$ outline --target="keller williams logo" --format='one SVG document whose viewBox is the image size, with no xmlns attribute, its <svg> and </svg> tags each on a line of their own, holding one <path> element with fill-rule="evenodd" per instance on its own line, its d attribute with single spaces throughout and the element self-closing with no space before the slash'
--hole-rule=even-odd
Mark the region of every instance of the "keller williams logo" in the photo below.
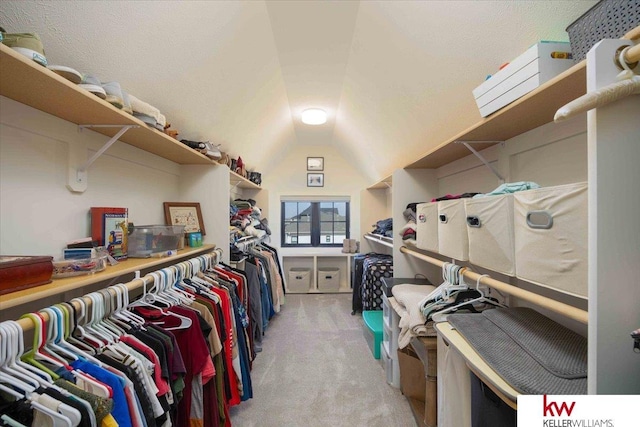
<svg viewBox="0 0 640 427">
<path fill-rule="evenodd" d="M 553 401 L 547 402 L 547 395 L 543 395 L 543 416 L 562 416 L 565 411 L 567 416 L 571 416 L 571 414 L 574 409 L 576 403 L 575 401 L 568 405 L 567 402 L 561 402 L 560 406 L 558 403 Z"/>
</svg>

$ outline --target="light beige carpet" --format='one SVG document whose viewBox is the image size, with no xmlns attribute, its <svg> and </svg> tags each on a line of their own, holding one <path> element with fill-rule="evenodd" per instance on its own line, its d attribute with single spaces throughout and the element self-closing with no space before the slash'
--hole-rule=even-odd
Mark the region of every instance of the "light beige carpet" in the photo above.
<svg viewBox="0 0 640 427">
<path fill-rule="evenodd" d="M 263 341 L 263 350 L 256 358 L 251 375 L 253 384 L 253 398 L 231 409 L 232 424 L 239 427 L 328 426 L 370 427 L 383 426 L 416 426 L 409 404 L 401 392 L 386 383 L 385 374 L 380 361 L 373 358 L 362 332 L 362 317 L 358 315 L 351 316 L 351 294 L 287 294 L 286 302 L 281 311 L 270 322 Z"/>
</svg>

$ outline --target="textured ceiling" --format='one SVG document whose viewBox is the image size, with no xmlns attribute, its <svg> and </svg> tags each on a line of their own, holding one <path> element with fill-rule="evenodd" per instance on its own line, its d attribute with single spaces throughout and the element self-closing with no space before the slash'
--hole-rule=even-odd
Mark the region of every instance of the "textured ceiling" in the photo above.
<svg viewBox="0 0 640 427">
<path fill-rule="evenodd" d="M 538 40 L 568 40 L 565 28 L 597 1 L 295 1 L 1 1 L 0 6 L 0 25 L 10 32 L 37 32 L 42 38 L 49 63 L 68 66 L 98 76 L 103 82 L 115 80 L 131 93 L 160 109 L 184 139 L 211 140 L 233 155 L 241 155 L 249 166 L 265 172 L 277 167 L 279 158 L 294 144 L 315 145 L 332 144 L 373 183 L 459 131 L 480 120 L 471 91 L 503 63 L 513 59 Z M 301 111 L 311 106 L 324 108 L 329 116 L 327 124 L 312 128 L 299 122 Z"/>
</svg>

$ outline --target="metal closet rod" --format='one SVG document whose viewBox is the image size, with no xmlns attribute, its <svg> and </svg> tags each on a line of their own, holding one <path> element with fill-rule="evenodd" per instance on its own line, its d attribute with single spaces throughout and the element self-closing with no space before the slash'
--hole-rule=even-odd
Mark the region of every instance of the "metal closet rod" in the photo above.
<svg viewBox="0 0 640 427">
<path fill-rule="evenodd" d="M 153 284 L 154 280 L 154 276 L 150 274 L 136 278 L 124 284 L 129 292 L 140 289 L 146 284 L 147 286 Z M 34 322 L 29 318 L 22 318 L 17 321 L 24 332 L 31 331 L 34 327 Z M 191 259 L 195 259 L 205 257 L 209 259 L 213 258 L 217 261 L 221 255 L 221 252 L 218 248 L 210 252 Z M 84 295 L 82 297 L 87 307 L 91 307 L 92 301 L 88 296 Z M 40 313 L 44 319 L 45 322 L 50 320 L 49 319 L 48 313 L 40 310 Z M 78 303 L 73 301 L 68 303 L 71 304 L 76 311 L 80 310 Z M 185 262 L 189 260 L 174 264 L 175 266 Z M 109 290 L 110 286 L 104 289 Z"/>
<path fill-rule="evenodd" d="M 483 276 L 466 268 L 463 273 L 464 277 L 474 281 L 478 281 L 482 284 L 502 292 L 532 303 L 584 324 L 588 324 L 588 312 L 564 303 L 537 294 L 497 280 L 487 276 Z M 445 262 L 428 256 L 406 247 L 402 246 L 399 251 L 442 268 Z"/>
</svg>

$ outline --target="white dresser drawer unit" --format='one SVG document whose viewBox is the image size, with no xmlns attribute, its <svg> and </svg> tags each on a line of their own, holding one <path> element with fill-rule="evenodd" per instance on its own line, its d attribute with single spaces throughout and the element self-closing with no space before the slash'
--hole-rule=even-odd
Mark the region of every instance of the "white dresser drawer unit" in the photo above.
<svg viewBox="0 0 640 427">
<path fill-rule="evenodd" d="M 465 204 L 469 249 L 469 261 L 474 264 L 510 276 L 515 276 L 514 221 L 513 194 L 507 194 L 470 199 L 466 199 Z"/>
<path fill-rule="evenodd" d="M 442 201 L 438 202 L 438 245 L 440 254 L 462 261 L 467 261 L 469 245 L 468 240 L 464 199 Z"/>
<path fill-rule="evenodd" d="M 514 193 L 516 274 L 518 278 L 586 299 L 588 287 L 587 278 L 588 258 L 587 217 L 588 211 L 586 182 L 553 187 L 549 187 Z"/>
</svg>

